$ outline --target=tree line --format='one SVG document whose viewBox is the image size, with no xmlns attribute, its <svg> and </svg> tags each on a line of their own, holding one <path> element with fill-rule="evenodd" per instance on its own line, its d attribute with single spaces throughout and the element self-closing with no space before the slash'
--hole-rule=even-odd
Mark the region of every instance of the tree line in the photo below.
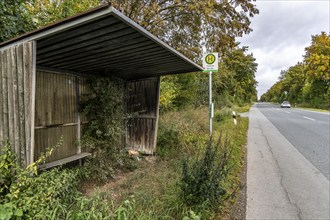
<svg viewBox="0 0 330 220">
<path fill-rule="evenodd" d="M 292 66 L 286 70 L 282 70 L 280 74 L 279 81 L 274 84 L 266 93 L 262 95 L 260 99 L 261 101 L 276 102 L 280 102 L 287 100 L 293 104 L 308 107 L 330 109 L 330 35 L 324 32 L 320 33 L 322 34 L 312 36 L 311 45 L 305 48 L 305 54 L 302 62 L 298 62 L 296 65 Z"/>
<path fill-rule="evenodd" d="M 249 53 L 247 47 L 241 47 L 235 39 L 251 32 L 250 23 L 250 18 L 258 14 L 259 12 L 252 0 L 229 1 L 225 0 L 146 0 L 110 0 L 111 5 L 180 52 L 201 65 L 203 50 L 207 49 L 207 52 L 219 52 L 220 59 L 219 72 L 214 74 L 214 86 L 215 102 L 221 106 L 237 104 L 243 105 L 257 99 L 255 74 L 257 67 L 253 54 Z M 101 0 L 0 0 L 0 42 L 8 40 L 19 35 L 99 5 Z M 207 103 L 207 74 L 197 73 L 199 74 L 186 74 L 174 76 L 163 77 L 161 83 L 162 96 L 160 101 L 162 110 L 182 108 L 188 106 L 199 106 Z"/>
<path fill-rule="evenodd" d="M 257 83 L 255 79 L 255 73 L 257 69 L 257 64 L 252 54 L 247 52 L 247 48 L 245 47 L 241 48 L 237 47 L 228 51 L 225 56 L 221 57 L 219 64 L 219 73 L 213 73 L 213 95 L 216 108 L 229 107 L 236 105 L 242 106 L 257 100 L 257 93 L 256 89 Z M 189 106 L 198 107 L 208 105 L 208 73 L 192 73 L 173 76 L 166 76 L 161 79 L 161 97 L 160 102 L 162 110 L 170 110 L 181 109 Z"/>
</svg>

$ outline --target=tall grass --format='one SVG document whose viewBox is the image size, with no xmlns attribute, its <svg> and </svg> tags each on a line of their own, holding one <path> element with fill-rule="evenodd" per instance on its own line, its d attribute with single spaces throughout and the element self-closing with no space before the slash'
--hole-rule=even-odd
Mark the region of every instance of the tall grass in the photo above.
<svg viewBox="0 0 330 220">
<path fill-rule="evenodd" d="M 226 118 L 220 122 L 214 122 L 214 139 L 226 145 L 228 152 L 228 159 L 225 164 L 229 171 L 224 178 L 220 179 L 220 184 L 225 193 L 218 199 L 213 200 L 217 203 L 212 206 L 200 206 L 193 204 L 187 203 L 186 198 L 182 196 L 182 190 L 180 182 L 182 181 L 182 162 L 184 158 L 189 159 L 190 162 L 201 160 L 205 157 L 205 152 L 208 145 L 209 138 L 208 115 L 208 109 L 203 108 L 195 110 L 188 110 L 180 112 L 170 112 L 162 115 L 160 119 L 160 124 L 157 151 L 158 157 L 154 164 L 147 164 L 129 177 L 127 181 L 113 190 L 122 194 L 120 198 L 124 199 L 130 196 L 134 197 L 135 204 L 134 219 L 181 219 L 185 217 L 188 219 L 198 218 L 205 219 L 220 219 L 220 216 L 227 212 L 230 206 L 235 200 L 235 194 L 240 188 L 239 176 L 244 166 L 244 157 L 248 120 L 245 118 L 238 118 L 238 124 L 234 125 L 231 117 Z M 221 159 L 218 155 L 216 159 Z"/>
<path fill-rule="evenodd" d="M 5 219 L 24 218 L 41 218 L 46 215 L 50 219 L 138 219 L 219 219 L 224 214 L 235 200 L 235 193 L 239 188 L 239 175 L 244 165 L 244 147 L 246 142 L 247 118 L 238 118 L 238 125 L 234 125 L 231 117 L 223 117 L 224 119 L 218 122 L 214 119 L 214 140 L 219 139 L 221 143 L 226 143 L 229 157 L 225 164 L 229 168 L 227 173 L 222 179 L 217 179 L 224 192 L 219 199 L 214 199 L 215 203 L 211 206 L 200 206 L 187 202 L 182 193 L 182 160 L 187 158 L 190 164 L 202 160 L 209 145 L 208 114 L 208 108 L 199 109 L 191 109 L 179 112 L 169 112 L 161 115 L 159 128 L 157 158 L 150 162 L 144 161 L 140 162 L 137 169 L 126 176 L 123 180 L 105 187 L 101 190 L 96 190 L 94 194 L 88 196 L 79 192 L 79 177 L 84 170 L 78 168 L 72 170 L 60 169 L 45 172 L 38 176 L 34 174 L 26 175 L 27 171 L 22 171 L 24 178 L 20 184 L 16 181 L 12 188 L 8 186 L 5 195 L 1 195 L 0 205 L 1 215 L 5 212 L 10 217 Z M 26 202 L 34 198 L 41 198 L 41 200 L 33 200 L 33 208 L 25 210 Z M 17 186 L 21 197 L 15 197 Z M 10 176 L 14 181 L 18 178 Z M 215 156 L 215 160 L 222 158 Z M 37 212 L 39 216 L 32 216 Z M 19 188 L 23 184 L 24 188 Z"/>
</svg>

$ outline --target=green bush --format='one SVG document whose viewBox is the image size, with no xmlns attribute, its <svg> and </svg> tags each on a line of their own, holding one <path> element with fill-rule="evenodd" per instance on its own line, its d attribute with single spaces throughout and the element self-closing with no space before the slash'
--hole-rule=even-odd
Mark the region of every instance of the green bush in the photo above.
<svg viewBox="0 0 330 220">
<path fill-rule="evenodd" d="M 6 176 L 1 176 L 1 180 L 6 179 L 5 184 L 1 184 L 1 192 L 3 193 L 0 202 L 0 210 L 2 210 L 0 219 L 14 219 L 20 217 L 27 219 L 39 219 L 52 218 L 55 210 L 63 209 L 63 204 L 71 202 L 77 191 L 76 186 L 78 182 L 77 178 L 78 174 L 77 170 L 64 170 L 54 169 L 50 171 L 44 172 L 38 175 L 38 165 L 45 160 L 45 158 L 51 154 L 51 150 L 45 155 L 35 162 L 25 168 L 21 168 L 18 164 L 17 160 L 12 151 L 9 144 L 8 144 L 2 148 L 4 149 L 0 159 L 6 158 L 6 160 L 1 160 L 1 170 L 2 172 L 4 167 L 8 171 L 0 173 L 6 173 Z"/>
<path fill-rule="evenodd" d="M 172 113 L 167 113 L 161 117 L 158 140 L 163 145 L 165 153 L 164 159 L 142 165 L 138 170 L 120 181 L 118 185 L 106 191 L 102 191 L 96 195 L 84 196 L 77 188 L 82 177 L 89 178 L 90 172 L 94 172 L 94 175 L 101 175 L 96 168 L 90 169 L 85 166 L 73 169 L 55 169 L 38 174 L 35 164 L 29 167 L 28 175 L 22 175 L 17 171 L 8 176 L 12 179 L 7 191 L 0 200 L 0 219 L 150 219 L 218 219 L 221 214 L 218 209 L 226 210 L 226 204 L 233 201 L 233 197 L 239 186 L 238 176 L 243 166 L 244 160 L 244 147 L 248 122 L 247 118 L 238 118 L 238 124 L 234 125 L 232 120 L 226 120 L 221 123 L 214 123 L 214 139 L 218 138 L 219 134 L 226 132 L 227 142 L 218 143 L 212 146 L 207 145 L 208 137 L 208 108 L 203 108 Z M 118 162 L 125 164 L 125 157 L 118 156 Z M 21 180 L 22 186 L 18 185 L 18 176 L 22 176 Z M 17 169 L 15 159 L 11 170 Z M 191 159 L 183 162 L 183 157 Z M 112 164 L 110 169 L 117 169 Z M 29 210 L 24 209 L 26 203 Z M 107 155 L 103 155 L 105 160 Z M 15 189 L 19 189 L 16 193 Z"/>
<path fill-rule="evenodd" d="M 174 126 L 164 126 L 162 123 L 159 127 L 159 130 L 157 144 L 157 156 L 163 157 L 167 157 L 172 155 L 176 153 L 176 152 L 180 147 L 181 145 L 179 129 Z"/>
<path fill-rule="evenodd" d="M 1 173 L 0 180 L 0 198 L 1 200 L 3 196 L 8 193 L 10 186 L 14 179 L 15 168 L 17 168 L 16 159 L 15 154 L 12 153 L 9 143 L 6 144 L 6 145 L 1 148 L 0 157 L 0 175 Z"/>
<path fill-rule="evenodd" d="M 77 190 L 81 174 L 85 170 L 79 168 L 69 169 L 63 169 L 57 168 L 43 172 L 38 175 L 38 165 L 44 161 L 46 157 L 50 155 L 52 151 L 48 151 L 46 155 L 42 156 L 39 160 L 25 168 L 21 168 L 18 164 L 15 156 L 11 149 L 10 145 L 6 144 L 2 149 L 1 156 L 1 168 L 0 166 L 2 184 L 0 189 L 2 193 L 0 200 L 0 220 L 19 219 L 133 219 L 132 217 L 135 206 L 134 200 L 130 201 L 125 201 L 117 207 L 112 202 L 112 197 L 97 195 L 93 197 L 87 197 Z"/>
<path fill-rule="evenodd" d="M 166 158 L 179 158 L 183 155 L 190 154 L 194 154 L 198 153 L 202 149 L 204 149 L 204 145 L 208 139 L 208 128 L 207 124 L 208 120 L 208 115 L 205 111 L 206 108 L 191 110 L 190 108 L 180 112 L 169 112 L 163 115 L 160 119 L 160 123 L 158 131 L 157 142 L 157 155 Z"/>
<path fill-rule="evenodd" d="M 222 198 L 222 196 L 226 194 L 226 191 L 222 185 L 222 181 L 224 181 L 227 175 L 229 170 L 227 164 L 228 164 L 229 154 L 226 148 L 221 146 L 220 141 L 215 145 L 209 144 L 206 148 L 204 155 L 201 159 L 198 159 L 190 163 L 186 160 L 183 161 L 182 172 L 182 176 L 180 184 L 183 199 L 186 204 L 191 206 L 212 207 L 216 208 L 219 207 L 219 203 Z"/>
<path fill-rule="evenodd" d="M 85 147 L 91 150 L 92 154 L 84 165 L 84 175 L 87 179 L 91 178 L 101 182 L 103 182 L 110 178 L 114 177 L 115 170 L 119 167 L 122 168 L 129 167 L 131 170 L 134 166 L 127 157 L 124 140 L 125 128 L 125 116 L 124 81 L 115 78 L 91 77 L 86 81 L 90 93 L 88 97 L 84 97 L 85 100 L 81 103 L 81 109 L 86 115 L 89 121 L 86 125 L 81 143 L 83 147 Z"/>
<path fill-rule="evenodd" d="M 221 122 L 232 117 L 232 113 L 231 109 L 227 108 L 222 108 L 222 109 L 215 112 L 214 117 L 216 121 L 217 122 Z"/>
</svg>

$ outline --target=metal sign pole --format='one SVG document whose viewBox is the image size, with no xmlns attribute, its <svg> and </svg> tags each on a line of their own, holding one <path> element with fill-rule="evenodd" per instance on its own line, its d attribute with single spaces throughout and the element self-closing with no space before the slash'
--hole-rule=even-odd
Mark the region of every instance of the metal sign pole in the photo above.
<svg viewBox="0 0 330 220">
<path fill-rule="evenodd" d="M 212 141 L 212 126 L 213 110 L 212 95 L 212 71 L 210 71 L 209 74 L 209 104 L 210 112 L 209 117 L 210 133 L 210 141 Z"/>
<path fill-rule="evenodd" d="M 208 53 L 203 56 L 203 63 L 204 71 L 202 72 L 209 72 L 209 108 L 210 108 L 209 112 L 209 116 L 210 134 L 210 144 L 212 144 L 212 122 L 214 111 L 214 106 L 212 100 L 212 72 L 214 71 L 218 71 L 218 53 Z"/>
</svg>

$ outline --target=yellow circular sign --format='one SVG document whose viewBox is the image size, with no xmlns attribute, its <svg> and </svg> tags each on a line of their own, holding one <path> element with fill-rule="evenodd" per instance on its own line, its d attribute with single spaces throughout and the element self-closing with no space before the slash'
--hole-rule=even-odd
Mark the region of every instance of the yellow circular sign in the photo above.
<svg viewBox="0 0 330 220">
<path fill-rule="evenodd" d="M 208 64 L 213 64 L 216 60 L 216 59 L 215 55 L 211 54 L 208 54 L 205 58 L 205 62 Z"/>
</svg>

